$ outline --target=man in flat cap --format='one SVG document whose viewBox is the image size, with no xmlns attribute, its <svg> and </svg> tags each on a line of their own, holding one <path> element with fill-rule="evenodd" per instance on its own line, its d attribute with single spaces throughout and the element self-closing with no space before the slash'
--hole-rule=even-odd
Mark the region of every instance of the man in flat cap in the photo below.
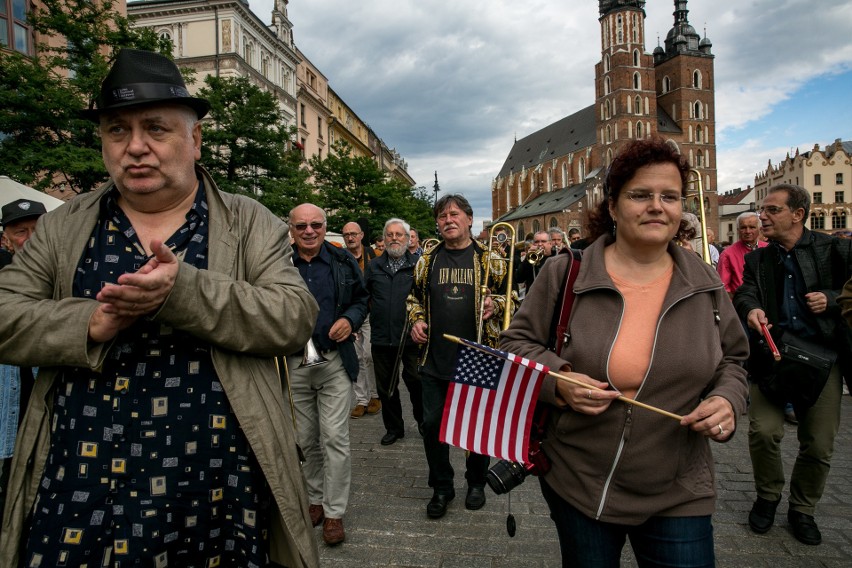
<svg viewBox="0 0 852 568">
<path fill-rule="evenodd" d="M 318 307 L 292 264 L 287 226 L 254 200 L 220 192 L 206 171 L 200 167 L 201 119 L 210 107 L 206 100 L 190 97 L 175 63 L 154 52 L 122 49 L 103 83 L 96 105 L 82 114 L 99 124 L 104 163 L 111 179 L 103 186 L 44 216 L 20 258 L 0 273 L 0 361 L 42 367 L 16 445 L 0 543 L 0 566 L 317 566 L 318 554 L 292 427 L 284 418 L 284 400 L 273 357 L 298 350 L 309 340 Z"/>
<path fill-rule="evenodd" d="M 5 502 L 11 462 L 17 431 L 28 403 L 34 380 L 35 374 L 32 367 L 0 364 L 0 512 Z M 44 205 L 36 201 L 25 199 L 18 199 L 2 206 L 0 217 L 4 238 L 15 252 L 22 250 L 24 245 L 34 232 L 38 218 L 46 212 Z M 1 268 L 11 263 L 11 257 L 8 262 L 0 263 Z M 2 518 L 0 518 L 0 528 L 2 528 Z"/>
</svg>

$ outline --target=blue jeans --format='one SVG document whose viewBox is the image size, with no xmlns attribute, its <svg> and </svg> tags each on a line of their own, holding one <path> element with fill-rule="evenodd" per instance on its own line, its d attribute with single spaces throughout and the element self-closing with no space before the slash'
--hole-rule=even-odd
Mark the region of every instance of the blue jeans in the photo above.
<svg viewBox="0 0 852 568">
<path fill-rule="evenodd" d="M 715 564 L 713 535 L 711 516 L 689 517 L 652 517 L 638 526 L 622 525 L 597 521 L 586 516 L 562 499 L 546 482 L 543 478 L 539 478 L 543 495 L 550 509 L 550 516 L 556 525 L 564 567 L 591 568 L 618 568 L 625 540 L 628 536 L 639 567 L 712 568 Z"/>
</svg>

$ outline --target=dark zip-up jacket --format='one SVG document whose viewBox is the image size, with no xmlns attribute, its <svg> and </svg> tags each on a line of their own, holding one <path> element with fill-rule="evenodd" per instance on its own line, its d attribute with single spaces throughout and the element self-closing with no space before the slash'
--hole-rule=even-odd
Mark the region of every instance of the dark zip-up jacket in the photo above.
<svg viewBox="0 0 852 568">
<path fill-rule="evenodd" d="M 391 273 L 388 252 L 373 259 L 368 265 L 365 276 L 367 290 L 370 295 L 370 322 L 372 330 L 371 343 L 378 346 L 399 346 L 406 320 L 406 299 L 411 290 L 414 278 L 414 269 L 419 258 L 406 250 L 403 265 L 396 273 Z M 406 343 L 414 343 L 406 332 Z"/>
<path fill-rule="evenodd" d="M 322 245 L 332 258 L 331 267 L 332 277 L 335 290 L 335 308 L 334 321 L 344 316 L 351 324 L 353 334 L 359 330 L 367 316 L 368 304 L 368 294 L 364 285 L 363 276 L 355 258 L 346 250 L 325 242 Z M 360 369 L 352 335 L 350 338 L 337 344 L 344 367 L 352 381 L 356 381 Z"/>
</svg>

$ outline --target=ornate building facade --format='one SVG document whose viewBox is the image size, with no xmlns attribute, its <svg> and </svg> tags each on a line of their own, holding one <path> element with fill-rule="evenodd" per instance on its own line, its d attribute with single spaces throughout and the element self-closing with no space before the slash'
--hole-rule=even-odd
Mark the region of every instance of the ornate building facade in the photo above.
<svg viewBox="0 0 852 568">
<path fill-rule="evenodd" d="M 715 123 L 714 91 L 715 83 L 712 44 L 706 37 L 702 39 L 688 22 L 687 0 L 674 0 L 674 22 L 662 46 L 657 46 L 651 54 L 646 51 L 644 0 L 599 0 L 601 57 L 595 68 L 595 103 L 515 142 L 499 173 L 492 183 L 492 218 L 515 226 L 520 239 L 532 232 L 551 227 L 582 228 L 585 212 L 603 199 L 602 183 L 606 167 L 624 144 L 630 140 L 658 135 L 675 145 L 696 170 L 695 179 L 700 178 L 709 226 L 717 226 Z M 688 208 L 698 209 L 696 182 L 688 200 Z"/>
<path fill-rule="evenodd" d="M 798 148 L 792 158 L 789 154 L 781 162 L 774 166 L 769 159 L 766 170 L 756 175 L 754 188 L 756 202 L 758 207 L 766 196 L 768 188 L 779 183 L 789 183 L 802 186 L 810 193 L 812 202 L 809 218 L 806 224 L 811 230 L 827 233 L 841 232 L 846 236 L 851 236 L 849 217 L 852 212 L 852 141 L 844 141 L 838 139 L 822 148 L 817 143 L 810 152 L 799 153 Z"/>
<path fill-rule="evenodd" d="M 189 86 L 192 92 L 204 86 L 204 77 L 210 75 L 225 77 L 247 77 L 258 87 L 274 94 L 289 126 L 296 123 L 296 68 L 299 61 L 292 39 L 292 25 L 287 16 L 288 0 L 275 0 L 272 15 L 272 23 L 268 26 L 251 11 L 247 0 L 186 0 L 179 2 L 167 0 L 143 0 L 127 2 L 127 15 L 135 18 L 137 26 L 151 28 L 160 36 L 173 42 L 173 57 L 178 64 L 195 69 L 195 83 Z"/>
</svg>

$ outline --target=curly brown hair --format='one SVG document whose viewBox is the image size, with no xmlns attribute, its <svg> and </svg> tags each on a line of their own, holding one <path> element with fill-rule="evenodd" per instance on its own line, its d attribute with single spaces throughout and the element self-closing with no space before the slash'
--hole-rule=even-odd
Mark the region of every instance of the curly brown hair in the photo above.
<svg viewBox="0 0 852 568">
<path fill-rule="evenodd" d="M 609 205 L 617 200 L 623 187 L 631 180 L 639 169 L 649 165 L 670 163 L 676 166 L 680 172 L 682 194 L 684 194 L 688 179 L 690 167 L 685 157 L 681 155 L 675 146 L 662 138 L 654 137 L 632 141 L 625 145 L 609 166 L 604 183 L 604 199 L 594 208 L 589 210 L 587 225 L 589 240 L 592 241 L 604 234 L 612 234 L 615 223 L 609 211 Z"/>
</svg>

